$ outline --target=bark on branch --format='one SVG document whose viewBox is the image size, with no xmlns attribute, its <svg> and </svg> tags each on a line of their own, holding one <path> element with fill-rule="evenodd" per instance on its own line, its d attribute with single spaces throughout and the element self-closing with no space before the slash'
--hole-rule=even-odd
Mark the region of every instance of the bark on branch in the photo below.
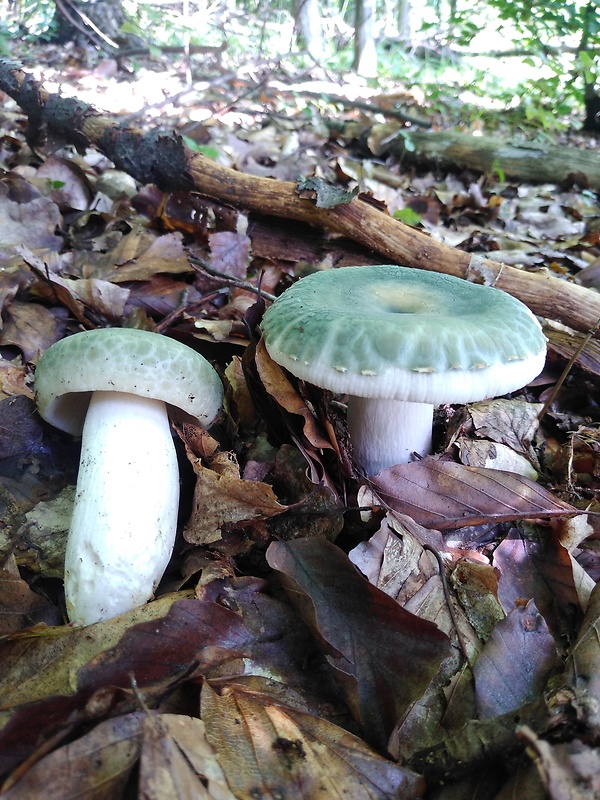
<svg viewBox="0 0 600 800">
<path fill-rule="evenodd" d="M 589 331 L 600 317 L 600 296 L 591 290 L 543 273 L 530 273 L 449 247 L 418 231 L 399 222 L 361 198 L 329 209 L 317 208 L 313 201 L 300 196 L 294 183 L 247 175 L 219 165 L 207 158 L 186 148 L 178 136 L 154 131 L 145 134 L 134 128 L 120 128 L 114 121 L 83 102 L 48 93 L 14 62 L 0 58 L 0 89 L 15 99 L 29 118 L 28 143 L 40 147 L 45 129 L 80 149 L 95 147 L 141 183 L 154 183 L 164 190 L 194 190 L 215 199 L 256 213 L 300 221 L 331 232 L 342 234 L 379 254 L 383 261 L 449 274 L 502 289 L 523 301 L 538 315 L 559 321 L 577 330 Z"/>
</svg>

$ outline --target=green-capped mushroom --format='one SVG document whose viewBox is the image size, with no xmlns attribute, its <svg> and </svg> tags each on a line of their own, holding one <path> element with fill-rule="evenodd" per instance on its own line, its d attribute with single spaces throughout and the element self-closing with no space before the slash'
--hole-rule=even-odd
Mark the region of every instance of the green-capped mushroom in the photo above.
<svg viewBox="0 0 600 800">
<path fill-rule="evenodd" d="M 387 466 L 410 461 L 413 453 L 430 453 L 434 405 L 467 402 L 502 395 L 523 387 L 543 370 L 547 343 L 536 318 L 524 304 L 502 291 L 446 275 L 391 265 L 340 268 L 313 274 L 296 282 L 274 302 L 265 314 L 261 326 L 267 351 L 271 358 L 299 378 L 348 397 L 348 426 L 358 464 L 371 476 Z"/>
<path fill-rule="evenodd" d="M 222 385 L 214 369 L 203 357 L 184 344 L 155 333 L 133 329 L 102 329 L 75 334 L 54 344 L 40 359 L 35 376 L 36 399 L 40 415 L 57 428 L 83 438 L 74 511 L 69 533 L 65 561 L 65 594 L 69 620 L 80 626 L 115 616 L 145 603 L 150 598 L 170 559 L 176 533 L 179 498 L 179 471 L 167 411 L 167 405 L 208 427 L 217 415 L 222 404 Z"/>
</svg>

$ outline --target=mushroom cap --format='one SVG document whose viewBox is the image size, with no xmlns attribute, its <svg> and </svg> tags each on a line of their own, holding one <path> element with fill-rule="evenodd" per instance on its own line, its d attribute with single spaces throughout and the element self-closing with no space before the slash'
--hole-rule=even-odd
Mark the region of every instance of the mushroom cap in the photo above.
<svg viewBox="0 0 600 800">
<path fill-rule="evenodd" d="M 465 402 L 501 395 L 522 387 L 542 371 L 546 353 L 546 340 L 537 319 L 523 303 L 502 291 L 443 274 L 392 265 L 347 267 L 315 273 L 296 282 L 274 302 L 265 314 L 261 326 L 266 347 L 271 358 L 298 377 L 323 388 L 360 397 L 393 399 L 436 404 Z"/>
<path fill-rule="evenodd" d="M 160 334 L 137 329 L 112 328 L 81 332 L 61 340 L 49 348 L 40 359 L 36 369 L 35 380 L 36 397 L 39 413 L 47 422 L 64 431 L 76 435 L 81 434 L 91 394 L 96 391 L 113 391 L 132 394 L 163 401 L 206 426 L 214 420 L 222 405 L 223 389 L 219 377 L 208 361 L 190 347 Z"/>
</svg>

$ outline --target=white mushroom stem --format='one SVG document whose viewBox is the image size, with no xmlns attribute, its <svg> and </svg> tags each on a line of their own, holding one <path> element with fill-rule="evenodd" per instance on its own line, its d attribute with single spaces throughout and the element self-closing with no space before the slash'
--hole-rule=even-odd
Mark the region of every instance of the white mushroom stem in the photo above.
<svg viewBox="0 0 600 800">
<path fill-rule="evenodd" d="M 367 475 L 375 475 L 383 469 L 398 464 L 405 464 L 412 460 L 412 453 L 423 455 L 431 453 L 432 441 L 433 405 L 426 403 L 417 403 L 386 399 L 373 399 L 353 396 L 349 398 L 347 420 L 350 437 L 357 463 L 362 467 Z"/>
<path fill-rule="evenodd" d="M 179 470 L 166 409 L 164 402 L 122 393 L 101 391 L 92 395 L 82 434 L 82 447 L 75 504 L 65 557 L 65 591 L 68 617 L 74 624 L 83 626 L 121 614 L 141 605 L 150 598 L 170 559 L 176 533 L 179 498 Z"/>
</svg>

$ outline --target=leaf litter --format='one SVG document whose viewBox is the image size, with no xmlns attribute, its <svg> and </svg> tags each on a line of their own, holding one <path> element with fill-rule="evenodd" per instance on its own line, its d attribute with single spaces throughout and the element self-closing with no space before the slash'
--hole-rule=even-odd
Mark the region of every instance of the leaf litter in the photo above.
<svg viewBox="0 0 600 800">
<path fill-rule="evenodd" d="M 301 384 L 272 363 L 256 338 L 257 286 L 274 295 L 311 270 L 377 262 L 377 257 L 349 240 L 228 207 L 200 195 L 139 186 L 93 151 L 77 155 L 69 146 L 38 160 L 28 151 L 8 109 L 0 119 L 19 145 L 4 159 L 0 185 L 0 304 L 0 399 L 1 697 L 0 761 L 6 797 L 124 797 L 134 784 L 139 797 L 317 797 L 324 791 L 360 798 L 446 796 L 440 778 L 468 797 L 475 775 L 500 791 L 508 758 L 522 779 L 553 798 L 591 797 L 597 774 L 598 714 L 598 529 L 596 521 L 599 463 L 596 341 L 588 342 L 538 425 L 538 414 L 582 336 L 548 322 L 549 356 L 546 372 L 519 397 L 439 410 L 436 422 L 437 455 L 363 480 L 354 467 L 344 421 L 344 400 Z M 227 389 L 226 415 L 209 435 L 186 424 L 177 429 L 183 462 L 185 526 L 168 571 L 152 603 L 114 620 L 76 631 L 62 624 L 61 560 L 69 503 L 50 524 L 46 510 L 74 483 L 79 445 L 41 424 L 31 401 L 35 363 L 51 344 L 76 330 L 110 325 L 158 329 L 197 347 L 220 369 Z M 536 186 L 404 168 L 377 145 L 384 135 L 363 112 L 351 111 L 333 133 L 324 108 L 243 129 L 265 110 L 258 102 L 247 116 L 228 115 L 195 131 L 225 164 L 255 175 L 298 181 L 325 204 L 348 197 L 359 190 L 397 216 L 455 247 L 593 284 L 600 244 L 590 222 L 600 215 L 595 197 L 578 187 Z M 352 153 L 359 130 L 372 154 Z M 267 101 L 279 114 L 281 100 L 272 94 Z"/>
</svg>

